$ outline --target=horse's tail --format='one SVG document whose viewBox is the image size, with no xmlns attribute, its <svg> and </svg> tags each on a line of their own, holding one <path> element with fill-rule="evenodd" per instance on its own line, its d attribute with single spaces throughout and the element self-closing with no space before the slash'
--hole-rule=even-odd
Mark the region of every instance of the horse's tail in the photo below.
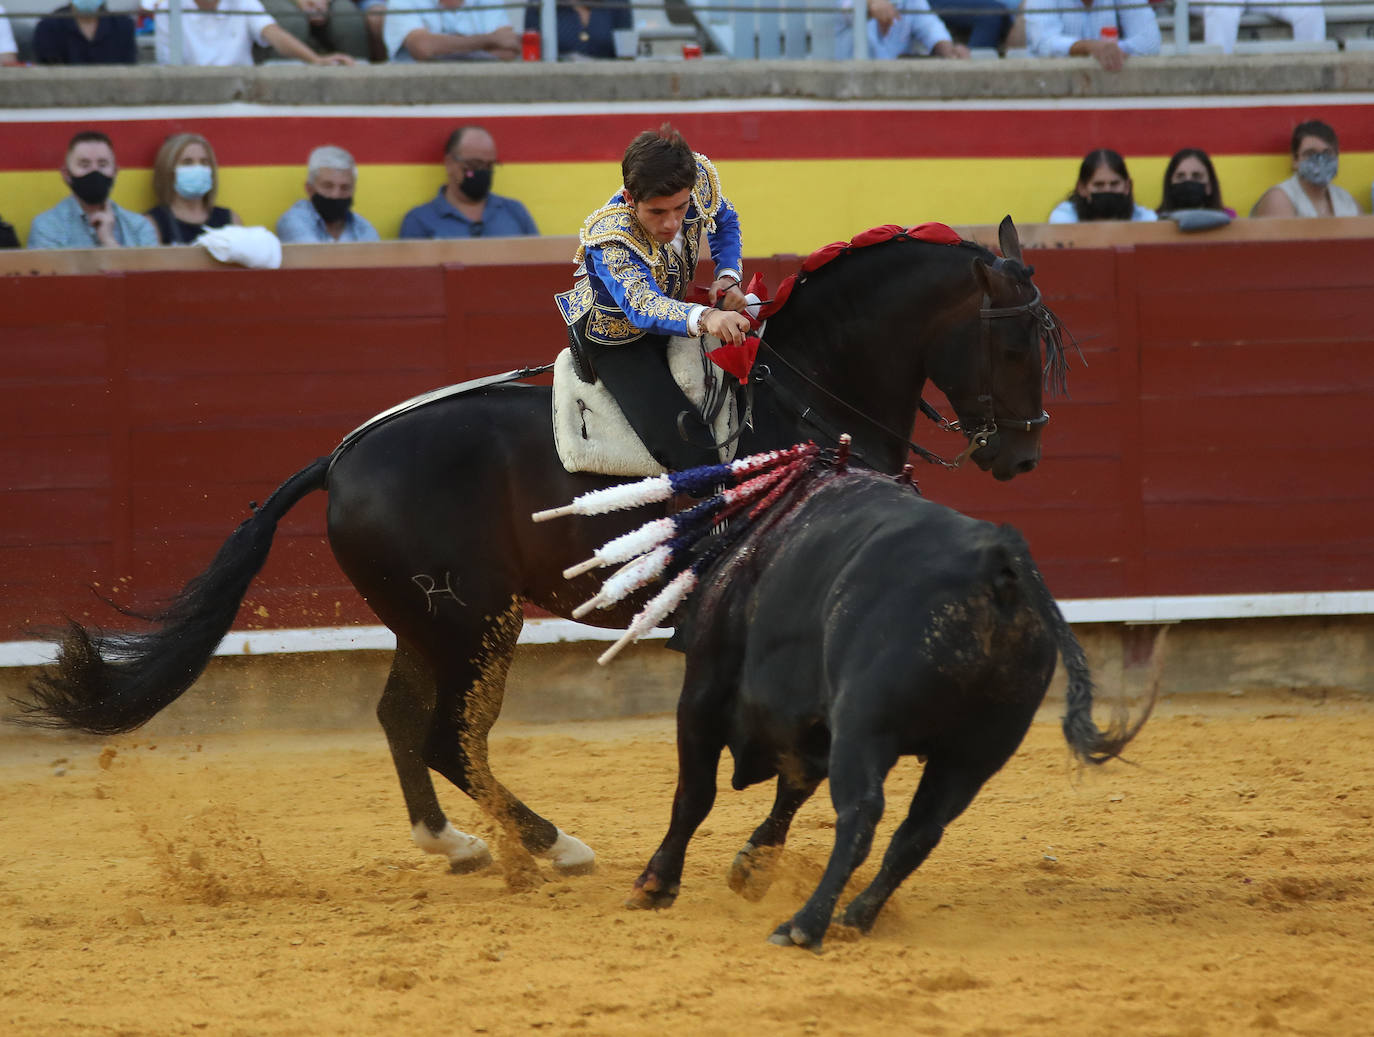
<svg viewBox="0 0 1374 1037">
<path fill-rule="evenodd" d="M 57 660 L 30 684 L 31 702 L 16 702 L 21 711 L 11 719 L 20 724 L 107 734 L 127 732 L 142 725 L 184 693 L 202 673 L 213 652 L 228 631 L 251 582 L 267 559 L 279 519 L 307 494 L 325 487 L 329 458 L 319 458 L 289 478 L 228 537 L 207 569 L 189 581 L 165 609 L 150 618 L 158 626 L 147 633 L 96 633 L 72 621 L 59 644 Z"/>
<path fill-rule="evenodd" d="M 1028 555 L 1023 555 L 1035 605 L 1050 625 L 1067 673 L 1066 712 L 1062 719 L 1063 733 L 1071 749 L 1084 762 L 1100 764 L 1117 757 L 1139 732 L 1151 714 L 1159 691 L 1167 626 L 1161 626 L 1154 645 L 1151 673 L 1140 714 L 1132 721 L 1124 705 L 1119 704 L 1106 732 L 1099 729 L 1092 717 L 1094 684 L 1084 651 L 1043 580 L 1042 576 Z"/>
</svg>

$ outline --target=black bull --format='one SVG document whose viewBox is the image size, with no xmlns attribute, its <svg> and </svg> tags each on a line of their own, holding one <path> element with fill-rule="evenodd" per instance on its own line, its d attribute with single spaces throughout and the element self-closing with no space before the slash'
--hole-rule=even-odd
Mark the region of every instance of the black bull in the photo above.
<svg viewBox="0 0 1374 1037">
<path fill-rule="evenodd" d="M 678 710 L 679 777 L 667 836 L 636 883 L 630 906 L 668 907 L 678 894 L 687 842 L 712 808 L 720 751 L 731 748 L 736 790 L 778 776 L 775 805 L 733 862 L 729 884 L 747 897 L 762 896 L 793 816 L 827 775 L 836 815 L 834 848 L 818 887 L 800 911 L 774 931 L 773 942 L 819 948 L 842 890 L 868 853 L 884 806 L 884 779 L 901 755 L 924 756 L 925 767 L 904 822 L 898 827 L 875 878 L 845 909 L 840 923 L 867 933 L 889 896 L 938 844 L 944 831 L 1021 744 L 1062 654 L 1069 677 L 1064 737 L 1082 760 L 1098 763 L 1117 756 L 1144 723 L 1149 708 L 1131 725 L 1120 715 L 1105 733 L 1091 719 L 1093 684 L 1084 656 L 1016 529 L 973 519 L 917 496 L 909 487 L 879 476 L 854 472 L 834 476 L 805 498 L 782 523 L 746 542 L 698 591 L 690 620 L 687 670 Z"/>
</svg>

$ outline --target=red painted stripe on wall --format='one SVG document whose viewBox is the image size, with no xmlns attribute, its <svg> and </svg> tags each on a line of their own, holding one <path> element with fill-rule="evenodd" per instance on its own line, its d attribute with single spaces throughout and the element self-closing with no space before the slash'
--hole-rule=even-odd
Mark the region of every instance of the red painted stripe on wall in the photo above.
<svg viewBox="0 0 1374 1037">
<path fill-rule="evenodd" d="M 958 157 L 1078 157 L 1094 146 L 1112 147 L 1128 156 L 1167 155 L 1184 146 L 1200 146 L 1215 154 L 1286 153 L 1292 126 L 1308 118 L 1322 118 L 1337 128 L 1344 151 L 1374 150 L 1374 103 L 1303 107 L 1260 106 L 1233 108 L 983 110 L 951 107 L 943 110 L 820 109 L 805 111 L 686 112 L 497 116 L 480 120 L 496 136 L 504 162 L 618 162 L 626 143 L 638 132 L 670 118 L 695 148 L 718 160 L 771 159 Z M 405 164 L 439 162 L 444 139 L 459 122 L 452 118 L 262 116 L 221 118 L 179 118 L 77 123 L 64 121 L 0 123 L 0 170 L 44 170 L 59 164 L 69 137 L 79 129 L 96 128 L 109 132 L 124 166 L 149 166 L 164 136 L 179 131 L 201 132 L 211 139 L 221 163 L 229 165 L 303 164 L 310 148 L 327 142 L 344 146 L 363 164 Z"/>
</svg>

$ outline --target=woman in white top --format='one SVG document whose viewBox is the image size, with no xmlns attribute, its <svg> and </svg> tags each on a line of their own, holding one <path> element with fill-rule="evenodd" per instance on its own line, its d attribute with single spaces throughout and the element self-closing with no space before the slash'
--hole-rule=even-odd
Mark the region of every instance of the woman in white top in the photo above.
<svg viewBox="0 0 1374 1037">
<path fill-rule="evenodd" d="M 1359 206 L 1349 192 L 1331 182 L 1338 171 L 1339 147 L 1335 131 L 1328 125 L 1316 119 L 1299 124 L 1294 130 L 1290 144 L 1294 175 L 1264 192 L 1249 214 L 1253 217 L 1296 217 L 1303 218 L 1360 216 Z"/>
<path fill-rule="evenodd" d="M 1147 222 L 1158 221 L 1154 211 L 1134 203 L 1133 186 L 1122 155 L 1110 149 L 1096 149 L 1083 158 L 1074 191 L 1049 214 L 1048 223 L 1058 224 L 1105 220 Z"/>
</svg>

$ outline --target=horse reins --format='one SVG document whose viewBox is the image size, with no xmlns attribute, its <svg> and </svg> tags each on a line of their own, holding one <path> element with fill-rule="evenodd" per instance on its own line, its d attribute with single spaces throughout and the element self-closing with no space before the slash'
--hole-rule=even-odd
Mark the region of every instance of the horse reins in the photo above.
<svg viewBox="0 0 1374 1037">
<path fill-rule="evenodd" d="M 854 405 L 836 395 L 790 361 L 759 334 L 761 348 L 813 389 L 857 416 L 926 461 L 950 469 L 958 468 L 973 452 L 984 447 L 993 433 L 1003 428 L 1029 432 L 1048 423 L 1049 415 L 1043 408 L 1039 417 L 1028 419 L 997 418 L 991 393 L 992 361 L 988 340 L 991 321 L 1032 314 L 1040 321 L 1042 335 L 1052 335 L 1056 327 L 1054 316 L 1043 305 L 1040 290 L 1032 284 L 1034 296 L 1026 302 L 1006 307 L 991 307 L 985 292 L 979 312 L 982 373 L 989 391 L 977 397 L 986 408 L 983 424 L 971 432 L 965 432 L 959 420 L 948 421 L 922 398 L 918 409 L 942 429 L 968 435 L 968 445 L 951 462 L 919 445 L 903 434 L 895 431 Z M 794 411 L 798 420 L 809 424 L 828 438 L 838 441 L 839 432 L 831 427 L 775 380 L 768 380 L 768 365 L 761 365 L 765 373 L 758 381 L 770 381 L 775 394 Z"/>
</svg>

